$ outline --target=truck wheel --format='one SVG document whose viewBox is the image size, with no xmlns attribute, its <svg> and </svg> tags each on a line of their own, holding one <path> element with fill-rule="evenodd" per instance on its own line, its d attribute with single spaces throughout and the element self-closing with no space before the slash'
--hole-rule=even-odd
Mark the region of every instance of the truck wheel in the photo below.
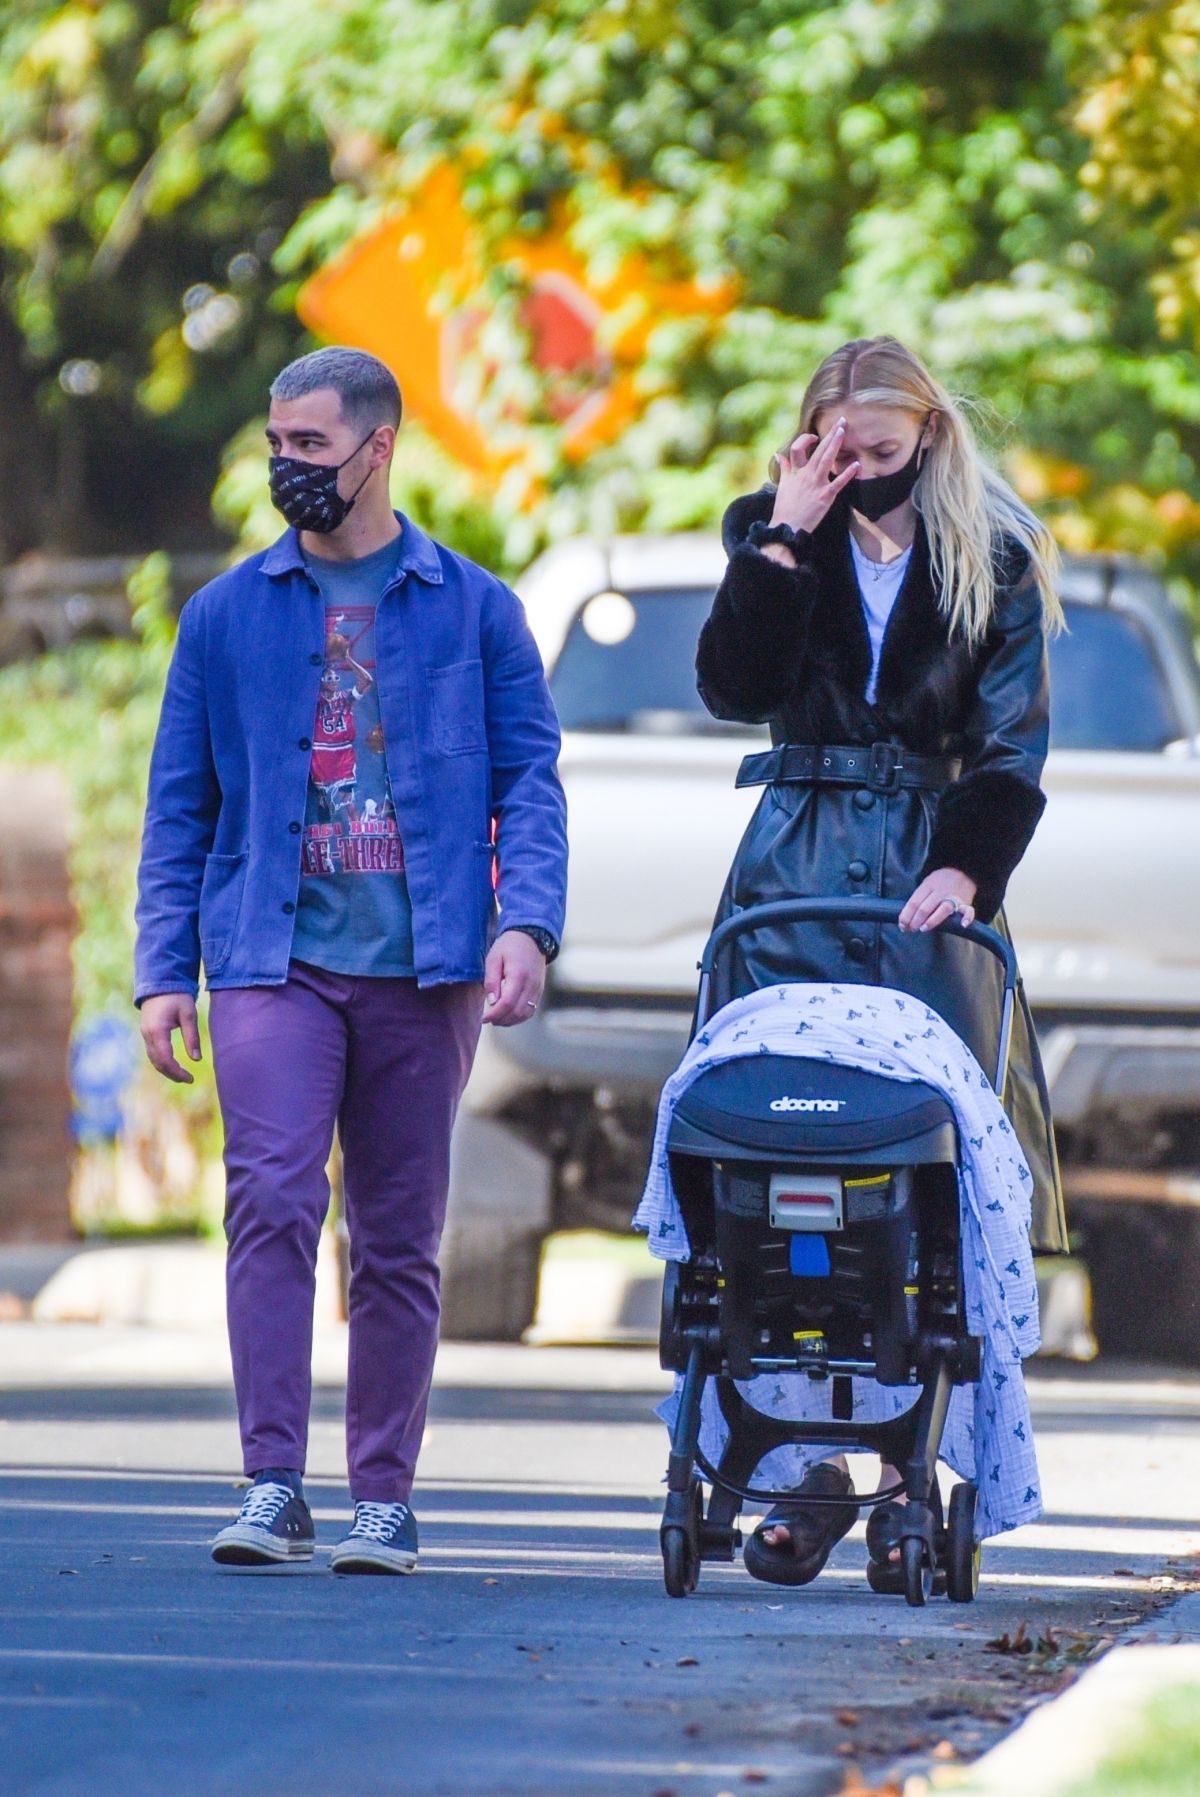
<svg viewBox="0 0 1200 1797">
<path fill-rule="evenodd" d="M 446 1228 L 439 1257 L 441 1268 L 441 1336 L 453 1340 L 518 1341 L 533 1321 L 536 1309 L 542 1240 L 541 1232 L 505 1229 L 502 1220 L 475 1215 L 464 1229 Z"/>
<path fill-rule="evenodd" d="M 1084 1253 L 1092 1291 L 1092 1326 L 1102 1355 L 1191 1366 L 1200 1365 L 1200 1217 L 1189 1208 L 1144 1204 L 1118 1216 L 1086 1217 Z"/>
</svg>

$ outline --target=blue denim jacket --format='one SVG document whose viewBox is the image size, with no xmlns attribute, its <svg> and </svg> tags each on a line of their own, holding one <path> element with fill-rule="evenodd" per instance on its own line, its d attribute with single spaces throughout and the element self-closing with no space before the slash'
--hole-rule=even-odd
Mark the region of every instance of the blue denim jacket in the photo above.
<svg viewBox="0 0 1200 1797">
<path fill-rule="evenodd" d="M 168 992 L 196 993 L 202 959 L 209 989 L 282 983 L 286 979 L 293 932 L 313 728 L 324 655 L 324 606 L 290 529 L 272 548 L 239 564 L 198 591 L 183 608 L 151 764 L 136 913 L 135 1000 Z M 417 975 L 420 986 L 479 979 L 495 929 L 528 924 L 562 937 L 566 879 L 565 801 L 556 768 L 561 737 L 541 662 L 518 600 L 496 577 L 439 545 L 404 518 L 397 572 L 381 595 L 376 618 L 376 651 L 381 711 L 392 791 L 403 842 L 413 914 Z"/>
</svg>

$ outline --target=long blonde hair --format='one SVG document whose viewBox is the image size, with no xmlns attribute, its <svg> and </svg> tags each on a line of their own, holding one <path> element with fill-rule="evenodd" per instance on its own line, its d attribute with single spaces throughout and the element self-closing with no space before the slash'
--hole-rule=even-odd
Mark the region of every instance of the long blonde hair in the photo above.
<svg viewBox="0 0 1200 1797">
<path fill-rule="evenodd" d="M 999 474 L 985 462 L 961 404 L 928 372 L 920 360 L 893 337 L 883 336 L 849 342 L 828 356 L 811 378 L 803 399 L 799 433 L 814 432 L 817 419 L 850 401 L 925 415 L 938 413 L 938 427 L 924 457 L 912 499 L 925 524 L 940 606 L 952 631 L 974 645 L 985 637 L 991 621 L 996 600 L 997 562 L 1005 538 L 1015 539 L 1028 553 L 1049 629 L 1063 628 L 1063 610 L 1057 594 L 1058 550 L 1049 531 Z"/>
</svg>

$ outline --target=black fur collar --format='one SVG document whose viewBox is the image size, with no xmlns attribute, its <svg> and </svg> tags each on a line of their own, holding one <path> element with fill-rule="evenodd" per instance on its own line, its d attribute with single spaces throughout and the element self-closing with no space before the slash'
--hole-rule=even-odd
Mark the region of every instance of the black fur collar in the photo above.
<svg viewBox="0 0 1200 1797">
<path fill-rule="evenodd" d="M 946 620 L 939 607 L 932 577 L 927 537 L 919 516 L 912 556 L 884 637 L 874 711 L 879 716 L 898 725 L 912 707 L 915 692 L 934 673 L 930 664 L 947 655 L 950 645 Z M 810 647 L 848 695 L 862 694 L 870 674 L 870 642 L 850 549 L 849 528 L 844 506 L 835 506 L 812 535 L 813 561 L 820 575 L 818 599 L 812 617 Z M 743 542 L 751 523 L 771 516 L 776 490 L 771 484 L 734 501 L 725 513 L 722 529 L 723 544 L 730 555 Z"/>
</svg>

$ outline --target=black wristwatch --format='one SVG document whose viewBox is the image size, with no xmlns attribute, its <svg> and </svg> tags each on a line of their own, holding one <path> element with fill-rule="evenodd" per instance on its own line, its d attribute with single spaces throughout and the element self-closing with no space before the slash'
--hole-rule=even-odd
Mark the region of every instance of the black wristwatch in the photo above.
<svg viewBox="0 0 1200 1797">
<path fill-rule="evenodd" d="M 530 937 L 535 942 L 548 964 L 558 955 L 559 944 L 550 932 L 538 926 L 530 925 L 514 925 L 509 927 Z"/>
<path fill-rule="evenodd" d="M 805 530 L 798 530 L 783 522 L 773 524 L 760 518 L 750 525 L 745 540 L 751 546 L 760 550 L 770 544 L 778 543 L 787 548 L 798 562 L 807 560 L 810 552 L 811 534 Z"/>
</svg>

